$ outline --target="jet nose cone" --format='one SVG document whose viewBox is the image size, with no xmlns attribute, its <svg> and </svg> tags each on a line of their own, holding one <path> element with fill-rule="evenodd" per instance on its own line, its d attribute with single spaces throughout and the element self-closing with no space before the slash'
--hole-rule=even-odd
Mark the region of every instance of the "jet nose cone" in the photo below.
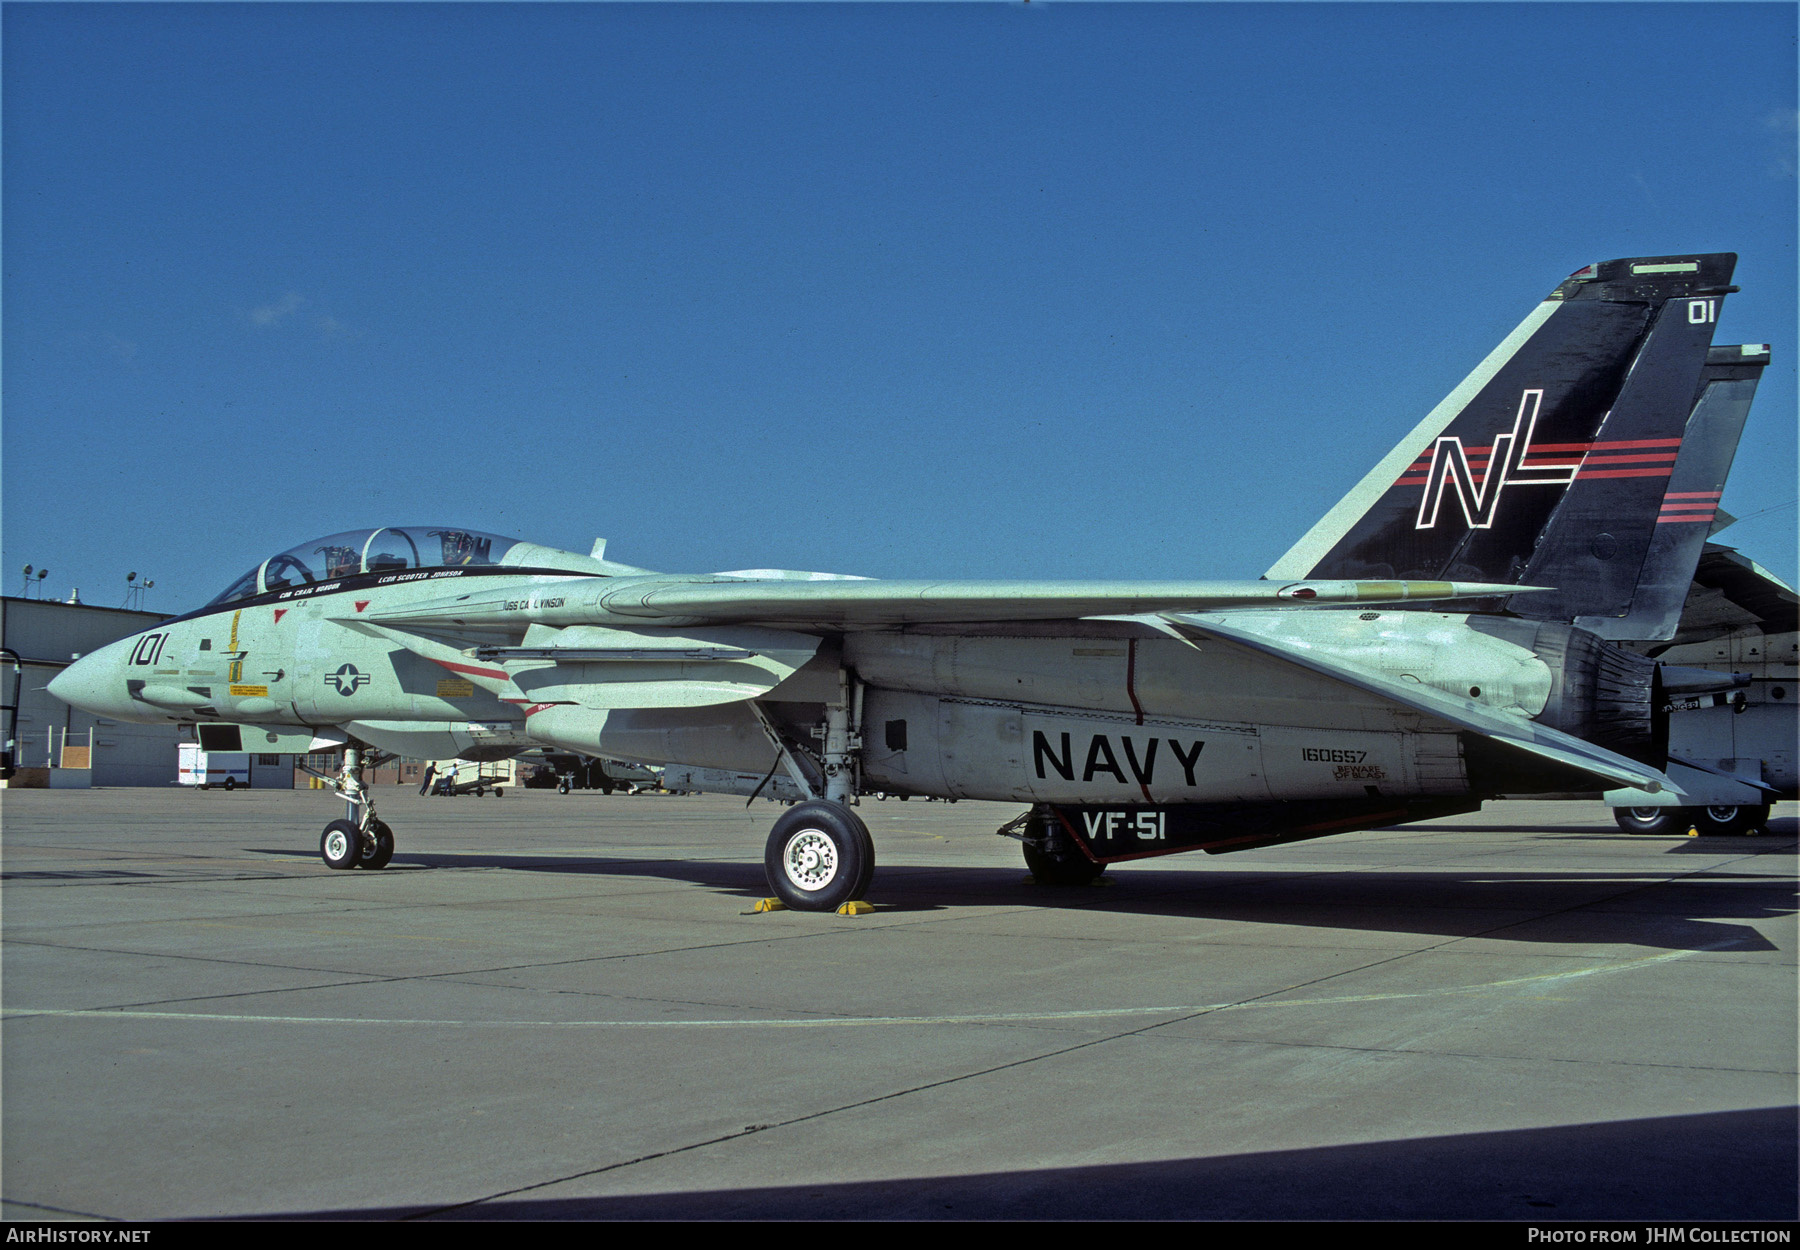
<svg viewBox="0 0 1800 1250">
<path fill-rule="evenodd" d="M 52 678 L 47 687 L 48 692 L 61 701 L 73 705 L 75 701 L 75 690 L 80 683 L 75 674 L 75 670 L 79 663 L 61 671 Z"/>
<path fill-rule="evenodd" d="M 96 654 L 77 661 L 57 674 L 49 683 L 47 689 L 52 696 L 74 707 L 97 714 L 107 712 L 122 691 L 114 692 L 109 687 L 119 683 L 108 681 L 113 667 Z"/>
</svg>

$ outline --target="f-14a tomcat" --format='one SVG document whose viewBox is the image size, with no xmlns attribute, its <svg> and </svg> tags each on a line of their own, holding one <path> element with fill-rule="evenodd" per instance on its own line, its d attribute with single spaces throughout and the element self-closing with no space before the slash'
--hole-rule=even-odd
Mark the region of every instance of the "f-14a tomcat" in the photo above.
<svg viewBox="0 0 1800 1250">
<path fill-rule="evenodd" d="M 382 753 L 489 760 L 536 748 L 786 777 L 804 798 L 776 820 L 764 854 L 770 886 L 790 907 L 836 909 L 867 891 L 876 856 L 854 803 L 864 793 L 1019 801 L 1030 807 L 1006 828 L 1041 881 L 1084 883 L 1112 862 L 1195 849 L 1222 852 L 1466 812 L 1497 794 L 1628 789 L 1653 804 L 1714 803 L 1712 769 L 1667 755 L 1668 699 L 1733 684 L 1733 675 L 1664 666 L 1614 644 L 1673 629 L 1768 349 L 1711 345 L 1734 254 L 1623 259 L 1587 266 L 1562 283 L 1261 580 L 1169 582 L 894 581 L 781 572 L 668 575 L 571 552 L 451 526 L 393 526 L 334 534 L 269 556 L 204 606 L 80 659 L 50 685 L 55 696 L 104 717 L 199 724 L 203 736 L 235 735 L 247 750 L 342 750 L 337 784 L 348 814 L 324 828 L 321 855 L 332 868 L 382 868 L 395 848 L 361 774 Z"/>
</svg>

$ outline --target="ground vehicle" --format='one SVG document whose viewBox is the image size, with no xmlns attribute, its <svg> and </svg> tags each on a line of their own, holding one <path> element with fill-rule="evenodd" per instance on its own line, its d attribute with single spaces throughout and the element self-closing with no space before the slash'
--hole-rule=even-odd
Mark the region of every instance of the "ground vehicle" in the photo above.
<svg viewBox="0 0 1800 1250">
<path fill-rule="evenodd" d="M 205 751 L 199 743 L 178 743 L 178 784 L 206 790 L 215 786 L 228 790 L 249 786 L 251 782 L 250 754 L 246 752 Z"/>
<path fill-rule="evenodd" d="M 502 797 L 504 788 L 508 781 L 507 775 L 489 765 L 466 766 L 453 761 L 446 771 L 438 772 L 435 764 L 428 766 L 419 793 L 442 797 L 451 797 L 469 794 L 482 797 L 491 791 L 496 798 Z"/>
</svg>

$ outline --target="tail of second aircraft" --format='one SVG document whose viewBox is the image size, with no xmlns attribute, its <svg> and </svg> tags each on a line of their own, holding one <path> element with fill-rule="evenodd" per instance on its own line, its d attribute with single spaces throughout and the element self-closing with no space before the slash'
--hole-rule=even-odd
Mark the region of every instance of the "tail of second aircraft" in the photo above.
<svg viewBox="0 0 1800 1250">
<path fill-rule="evenodd" d="M 1686 590 L 1700 543 L 1675 540 L 1703 510 L 1686 505 L 1718 499 L 1767 348 L 1708 350 L 1737 257 L 1730 253 L 1614 260 L 1586 267 L 1561 284 L 1442 402 L 1265 575 L 1270 578 L 1443 579 L 1555 587 L 1554 591 L 1514 597 L 1508 607 L 1521 616 L 1578 623 L 1612 637 L 1652 637 Z"/>
</svg>

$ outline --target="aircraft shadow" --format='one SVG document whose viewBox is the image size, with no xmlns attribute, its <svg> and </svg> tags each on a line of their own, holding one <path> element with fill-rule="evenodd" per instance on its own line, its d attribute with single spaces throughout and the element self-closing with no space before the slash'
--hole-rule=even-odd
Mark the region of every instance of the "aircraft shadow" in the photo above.
<svg viewBox="0 0 1800 1250">
<path fill-rule="evenodd" d="M 878 915 L 941 912 L 954 908 L 1023 907 L 1451 937 L 1496 933 L 1510 940 L 1552 945 L 1623 944 L 1670 950 L 1775 950 L 1751 924 L 1792 915 L 1800 908 L 1800 892 L 1791 878 L 1720 872 L 1670 883 L 1664 874 L 1446 871 L 1277 872 L 1264 868 L 1245 870 L 1187 857 L 1193 868 L 1125 866 L 1093 886 L 1054 889 L 1033 884 L 1023 868 L 879 866 L 868 896 Z M 630 858 L 533 856 L 529 854 L 400 852 L 383 874 L 442 869 L 483 869 L 683 882 L 751 903 L 769 894 L 761 863 Z M 1511 926 L 1509 913 L 1525 925 Z"/>
<path fill-rule="evenodd" d="M 238 1218 L 401 1220 L 1483 1220 L 1516 1221 L 1627 1220 L 1791 1221 L 1796 1218 L 1797 1107 L 1774 1108 L 1390 1141 L 1217 1157 L 889 1180 L 558 1199 L 515 1198 L 450 1207 L 409 1206 L 270 1213 Z"/>
</svg>

